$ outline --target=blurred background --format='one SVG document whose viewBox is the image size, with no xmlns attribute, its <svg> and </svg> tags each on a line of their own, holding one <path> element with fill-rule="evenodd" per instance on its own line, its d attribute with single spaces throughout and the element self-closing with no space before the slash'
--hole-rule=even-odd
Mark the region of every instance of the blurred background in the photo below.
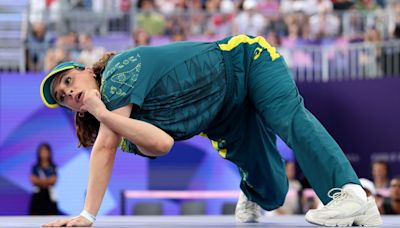
<svg viewBox="0 0 400 228">
<path fill-rule="evenodd" d="M 143 45 L 160 45 L 178 41 L 212 41 L 236 34 L 262 35 L 284 56 L 308 108 L 317 116 L 343 149 L 362 181 L 364 188 L 374 195 L 383 214 L 400 214 L 400 1 L 396 0 L 15 0 L 0 2 L 0 215 L 27 215 L 78 214 L 82 210 L 88 173 L 89 150 L 77 148 L 72 112 L 62 109 L 48 109 L 41 102 L 39 92 L 40 82 L 46 71 L 63 61 L 72 60 L 91 65 L 106 51 L 118 51 Z M 176 144 L 168 156 L 152 160 L 118 151 L 112 178 L 101 207 L 100 215 L 128 215 L 233 214 L 240 178 L 237 168 L 220 157 L 207 139 L 199 136 Z M 287 164 L 287 174 L 290 180 L 290 189 L 283 207 L 265 214 L 272 216 L 283 214 L 301 214 L 318 205 L 318 201 L 298 166 L 291 150 L 278 138 L 278 147 Z"/>
</svg>

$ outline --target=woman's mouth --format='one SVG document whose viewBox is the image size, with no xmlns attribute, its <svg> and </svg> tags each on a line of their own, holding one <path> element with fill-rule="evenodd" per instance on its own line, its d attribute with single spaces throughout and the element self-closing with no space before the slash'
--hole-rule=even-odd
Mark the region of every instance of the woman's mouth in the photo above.
<svg viewBox="0 0 400 228">
<path fill-rule="evenodd" d="M 76 97 L 77 104 L 78 103 L 82 100 L 80 99 L 83 98 L 82 94 L 83 96 L 83 91 L 79 93 L 78 94 Z"/>
</svg>

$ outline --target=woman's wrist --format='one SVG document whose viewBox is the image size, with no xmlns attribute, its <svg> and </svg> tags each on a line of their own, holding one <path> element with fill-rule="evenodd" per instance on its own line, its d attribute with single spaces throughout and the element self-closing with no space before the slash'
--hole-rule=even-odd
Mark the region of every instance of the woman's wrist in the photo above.
<svg viewBox="0 0 400 228">
<path fill-rule="evenodd" d="M 89 211 L 84 210 L 80 213 L 80 217 L 81 216 L 85 218 L 92 223 L 94 223 L 96 221 L 96 217 L 88 212 Z"/>
<path fill-rule="evenodd" d="M 96 116 L 95 115 L 96 119 L 100 122 L 103 122 L 106 117 L 106 116 L 109 111 L 109 110 L 105 108 L 101 108 L 103 109 L 98 110 Z"/>
</svg>

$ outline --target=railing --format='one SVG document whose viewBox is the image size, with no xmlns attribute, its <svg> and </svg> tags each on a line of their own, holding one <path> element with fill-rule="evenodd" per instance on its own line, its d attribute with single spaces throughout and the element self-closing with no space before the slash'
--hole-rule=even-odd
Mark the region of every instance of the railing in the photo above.
<svg viewBox="0 0 400 228">
<path fill-rule="evenodd" d="M 26 33 L 26 26 L 27 21 L 26 14 L 26 3 L 21 1 L 10 2 L 4 2 L 0 3 L 0 71 L 14 71 L 25 72 L 25 48 L 23 43 L 24 37 Z"/>
<path fill-rule="evenodd" d="M 400 76 L 400 40 L 375 43 L 355 43 L 351 44 L 347 43 L 337 43 L 329 45 L 318 46 L 314 45 L 308 46 L 299 46 L 289 49 L 282 48 L 281 51 L 293 73 L 295 80 L 301 82 L 319 82 L 336 81 L 360 79 L 372 79 L 384 77 L 396 77 Z"/>
</svg>

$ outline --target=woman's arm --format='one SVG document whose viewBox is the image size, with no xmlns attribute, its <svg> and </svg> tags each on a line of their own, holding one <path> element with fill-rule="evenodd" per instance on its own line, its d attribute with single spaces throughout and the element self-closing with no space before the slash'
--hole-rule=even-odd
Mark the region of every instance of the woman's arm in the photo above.
<svg viewBox="0 0 400 228">
<path fill-rule="evenodd" d="M 111 112 L 107 110 L 103 102 L 101 101 L 99 92 L 95 90 L 92 90 L 85 93 L 83 102 L 84 104 L 81 111 L 88 111 L 93 115 L 102 123 L 121 136 L 124 137 L 136 145 L 142 153 L 148 156 L 161 156 L 167 154 L 172 147 L 174 142 L 173 138 L 164 131 L 153 125 L 139 120 L 131 119 L 130 115 L 132 111 L 132 104 L 119 108 L 119 113 Z"/>
<path fill-rule="evenodd" d="M 174 142 L 173 138 L 165 132 L 157 127 L 153 125 L 143 121 L 132 119 L 129 117 L 132 110 L 132 104 L 119 108 L 125 115 L 119 115 L 115 113 L 109 111 L 105 108 L 98 116 L 98 120 L 110 128 L 136 145 L 142 153 L 148 156 L 160 156 L 164 155 L 168 153 L 172 147 Z"/>
<path fill-rule="evenodd" d="M 47 187 L 54 185 L 56 183 L 57 177 L 54 175 L 51 176 L 46 178 L 39 178 L 39 177 L 35 175 L 31 175 L 31 181 L 33 185 L 44 188 Z"/>
<path fill-rule="evenodd" d="M 32 174 L 30 178 L 33 185 L 40 187 L 46 187 L 43 179 L 42 179 L 37 176 Z"/>
<path fill-rule="evenodd" d="M 103 124 L 101 124 L 98 135 L 95 142 L 90 156 L 89 171 L 89 175 L 87 191 L 85 202 L 84 209 L 93 215 L 96 215 L 98 211 L 111 175 L 115 157 L 117 147 L 120 141 L 120 137 Z"/>
<path fill-rule="evenodd" d="M 121 137 L 110 129 L 105 124 L 100 124 L 100 128 L 90 156 L 89 171 L 89 176 L 86 196 L 85 200 L 84 209 L 92 215 L 96 216 L 100 207 L 103 198 L 111 175 L 115 157 L 117 147 L 121 139 Z M 78 216 L 71 219 L 58 220 L 44 225 L 46 227 L 73 226 L 90 226 L 93 224 L 81 216 Z M 118 109 L 114 111 L 118 116 L 122 110 Z"/>
</svg>

